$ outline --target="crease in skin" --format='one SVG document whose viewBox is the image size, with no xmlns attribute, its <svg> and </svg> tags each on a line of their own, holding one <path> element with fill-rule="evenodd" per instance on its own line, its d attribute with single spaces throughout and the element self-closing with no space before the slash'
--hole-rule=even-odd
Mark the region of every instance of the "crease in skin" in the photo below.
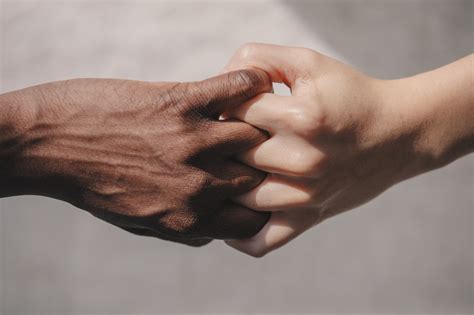
<svg viewBox="0 0 474 315">
<path fill-rule="evenodd" d="M 190 83 L 186 82 L 181 83 L 168 83 L 165 91 L 158 93 L 156 102 L 152 101 L 153 107 L 159 108 L 159 111 L 165 111 L 169 110 L 174 118 L 174 116 L 178 117 L 182 116 L 182 112 L 186 110 L 189 106 L 187 101 L 190 88 Z"/>
<path fill-rule="evenodd" d="M 198 89 L 192 93 L 192 97 L 199 106 L 194 107 L 194 106 L 187 110 L 190 120 L 193 121 L 201 119 L 208 119 L 212 120 L 217 118 L 217 113 L 214 118 L 214 114 L 211 108 L 217 108 L 219 103 L 222 101 L 214 100 L 209 96 L 211 92 L 200 89 Z"/>
</svg>

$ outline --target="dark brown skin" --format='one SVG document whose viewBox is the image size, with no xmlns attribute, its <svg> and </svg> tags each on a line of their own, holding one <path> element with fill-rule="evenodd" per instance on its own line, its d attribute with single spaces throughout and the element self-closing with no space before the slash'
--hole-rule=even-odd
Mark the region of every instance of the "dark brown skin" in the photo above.
<svg viewBox="0 0 474 315">
<path fill-rule="evenodd" d="M 30 194 L 46 196 L 66 201 L 106 221 L 135 234 L 151 236 L 195 246 L 207 244 L 213 239 L 239 239 L 251 237 L 261 229 L 269 218 L 269 214 L 250 210 L 231 202 L 230 198 L 251 190 L 263 180 L 267 174 L 234 161 L 233 156 L 266 140 L 266 133 L 240 121 L 219 121 L 221 113 L 241 104 L 256 95 L 271 90 L 271 84 L 265 72 L 255 70 L 242 70 L 199 82 L 187 83 L 158 83 L 105 79 L 81 79 L 50 83 L 0 95 L 0 197 Z"/>
</svg>

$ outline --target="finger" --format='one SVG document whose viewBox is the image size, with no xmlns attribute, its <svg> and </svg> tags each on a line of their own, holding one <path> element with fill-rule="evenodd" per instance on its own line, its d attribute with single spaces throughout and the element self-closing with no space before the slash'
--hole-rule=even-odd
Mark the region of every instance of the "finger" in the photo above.
<svg viewBox="0 0 474 315">
<path fill-rule="evenodd" d="M 251 148 L 243 153 L 237 155 L 237 159 L 243 163 L 263 171 L 289 176 L 307 177 L 307 178 L 320 176 L 324 170 L 324 164 L 327 163 L 326 155 L 309 143 L 304 139 L 297 136 L 289 135 L 283 135 L 277 134 L 268 140 Z"/>
<path fill-rule="evenodd" d="M 236 161 L 228 160 L 218 164 L 213 163 L 213 165 L 208 167 L 204 167 L 205 171 L 210 174 L 222 184 L 216 185 L 209 192 L 210 194 L 216 194 L 218 191 L 221 196 L 235 196 L 240 195 L 249 191 L 256 187 L 261 183 L 262 183 L 267 175 L 267 173 L 248 166 Z M 214 195 L 214 197 L 210 196 L 210 203 L 218 197 Z"/>
<path fill-rule="evenodd" d="M 230 160 L 226 160 L 219 163 L 211 163 L 205 166 L 200 166 L 204 171 L 212 176 L 212 184 L 206 185 L 199 193 L 199 198 L 196 198 L 193 205 L 203 213 L 209 213 L 216 210 L 216 205 L 222 202 L 226 202 L 229 198 L 243 194 L 253 189 L 263 182 L 268 173 L 266 173 L 243 164 L 242 163 Z"/>
<path fill-rule="evenodd" d="M 250 191 L 256 187 L 264 181 L 267 175 L 267 173 L 237 162 L 233 162 L 231 161 L 229 166 L 226 171 L 227 186 L 229 191 L 227 195 L 230 196 L 236 196 L 241 195 Z"/>
<path fill-rule="evenodd" d="M 159 232 L 144 228 L 134 228 L 124 227 L 118 226 L 122 229 L 136 235 L 143 236 L 153 237 L 158 238 L 164 240 L 170 241 L 187 245 L 195 247 L 200 247 L 209 244 L 213 240 L 209 238 L 188 238 L 190 239 L 171 237 Z"/>
<path fill-rule="evenodd" d="M 261 93 L 240 106 L 234 108 L 225 113 L 225 117 L 235 118 L 262 129 L 266 130 L 272 134 L 276 133 L 277 130 L 282 128 L 282 122 L 287 115 L 289 109 L 291 109 L 291 104 L 289 104 L 291 98 L 287 96 L 281 96 L 268 93 Z"/>
<path fill-rule="evenodd" d="M 192 93 L 199 101 L 199 105 L 192 109 L 198 110 L 206 116 L 217 120 L 221 114 L 226 111 L 245 102 L 255 96 L 261 93 L 272 91 L 272 84 L 268 76 L 264 71 L 256 69 L 245 69 L 230 72 L 202 81 L 195 83 L 195 88 Z"/>
<path fill-rule="evenodd" d="M 200 217 L 201 235 L 217 239 L 243 239 L 251 237 L 259 232 L 262 227 L 267 223 L 270 217 L 270 213 L 257 212 L 230 202 L 227 202 L 222 208 L 222 209 L 208 215 Z"/>
<path fill-rule="evenodd" d="M 270 252 L 284 245 L 314 225 L 318 222 L 317 210 L 303 210 L 296 212 L 273 212 L 269 222 L 261 229 L 259 233 L 250 239 L 240 240 L 227 240 L 226 243 L 230 246 L 249 255 L 256 257 L 261 257 Z"/>
<path fill-rule="evenodd" d="M 217 121 L 215 122 L 208 132 L 209 149 L 223 156 L 232 156 L 245 151 L 263 142 L 269 138 L 268 133 L 244 122 L 233 119 L 227 119 L 229 120 Z"/>
<path fill-rule="evenodd" d="M 243 206 L 259 211 L 279 211 L 300 210 L 321 201 L 316 194 L 315 189 L 316 185 L 312 183 L 313 179 L 308 179 L 294 178 L 273 174 L 269 174 L 262 183 L 253 189 L 246 193 L 233 198 L 233 201 Z"/>
<path fill-rule="evenodd" d="M 313 66 L 315 66 L 315 61 L 320 55 L 314 51 L 304 48 L 290 47 L 275 45 L 255 43 L 251 43 L 243 46 L 236 52 L 229 62 L 225 69 L 228 71 L 245 68 L 255 68 L 264 70 L 270 77 L 273 82 L 277 82 L 284 83 L 292 89 L 293 93 L 298 84 L 312 77 Z"/>
</svg>

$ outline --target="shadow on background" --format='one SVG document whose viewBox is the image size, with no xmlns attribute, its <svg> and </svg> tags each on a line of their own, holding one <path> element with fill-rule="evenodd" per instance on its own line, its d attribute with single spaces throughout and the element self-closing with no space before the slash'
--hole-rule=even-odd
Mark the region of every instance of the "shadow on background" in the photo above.
<svg viewBox="0 0 474 315">
<path fill-rule="evenodd" d="M 473 0 L 426 0 L 422 1 L 400 0 L 383 0 L 353 1 L 349 0 L 321 1 L 299 1 L 283 0 L 282 3 L 295 13 L 297 18 L 313 32 L 315 36 L 324 40 L 347 61 L 364 72 L 380 78 L 395 78 L 433 69 L 473 52 Z"/>
</svg>

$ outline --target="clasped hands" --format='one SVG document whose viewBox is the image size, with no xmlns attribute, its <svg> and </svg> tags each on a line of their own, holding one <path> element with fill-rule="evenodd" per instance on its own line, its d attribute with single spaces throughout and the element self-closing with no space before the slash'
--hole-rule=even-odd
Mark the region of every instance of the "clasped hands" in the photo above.
<svg viewBox="0 0 474 315">
<path fill-rule="evenodd" d="M 17 123 L 9 127 L 1 140 L 8 145 L 3 152 L 12 152 L 2 171 L 9 183 L 1 182 L 3 195 L 36 194 L 64 200 L 129 232 L 196 246 L 207 244 L 213 239 L 223 239 L 231 246 L 252 256 L 261 256 L 283 245 L 306 230 L 326 219 L 365 203 L 396 183 L 436 166 L 429 141 L 417 141 L 426 130 L 415 115 L 407 116 L 398 100 L 401 83 L 371 78 L 335 60 L 308 49 L 259 44 L 247 44 L 240 48 L 226 67 L 226 73 L 204 81 L 189 83 L 157 83 L 104 79 L 79 79 L 46 84 L 5 94 L 8 104 L 26 103 Z M 291 90 L 291 97 L 272 94 L 272 82 L 285 83 Z"/>
</svg>

